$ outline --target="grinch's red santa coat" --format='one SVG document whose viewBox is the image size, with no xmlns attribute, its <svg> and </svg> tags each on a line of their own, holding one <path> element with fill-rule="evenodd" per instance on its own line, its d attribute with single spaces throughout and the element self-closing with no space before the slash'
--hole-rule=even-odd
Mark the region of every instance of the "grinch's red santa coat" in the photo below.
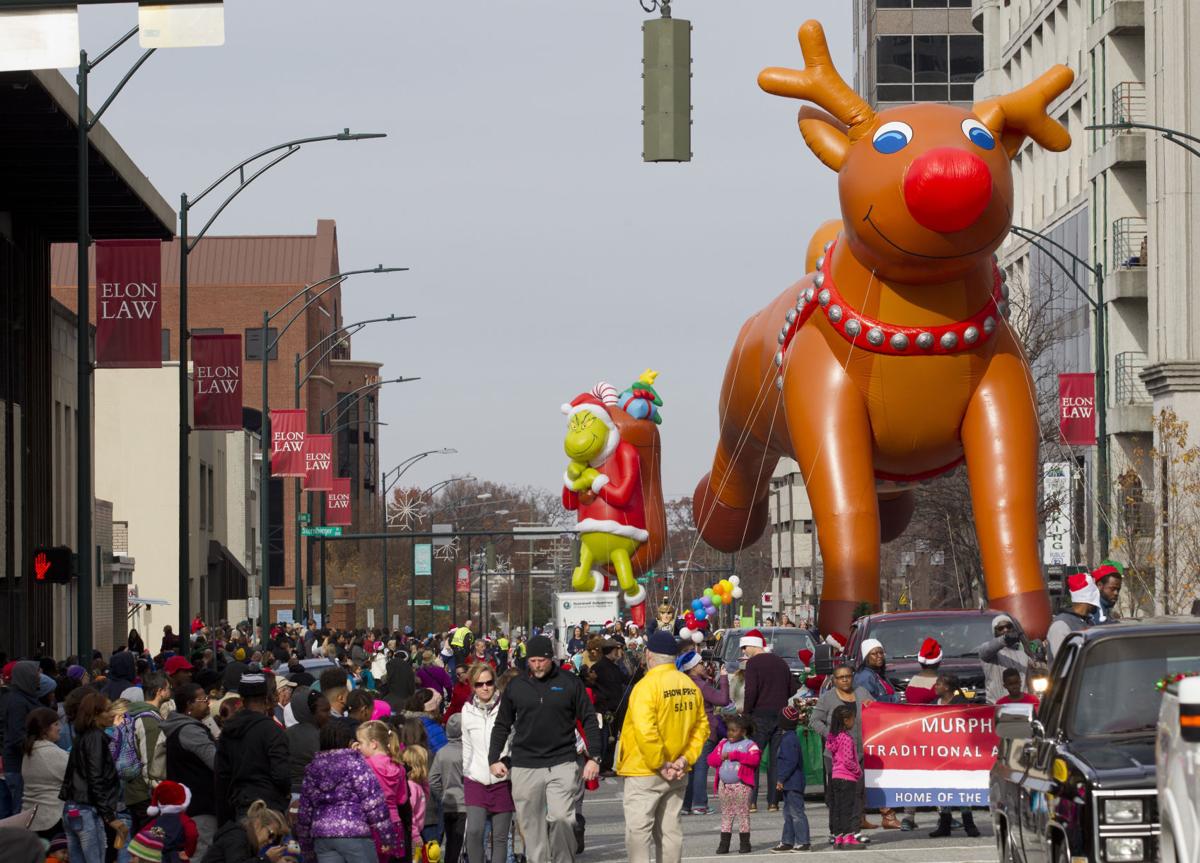
<svg viewBox="0 0 1200 863">
<path fill-rule="evenodd" d="M 571 491 L 569 478 L 564 474 L 563 505 L 567 510 L 579 510 L 578 533 L 607 533 L 641 542 L 649 539 L 641 484 L 639 456 L 635 446 L 620 440 L 619 432 L 602 402 L 590 393 L 578 397 L 569 405 L 564 405 L 564 411 L 570 416 L 586 410 L 597 417 L 609 429 L 605 449 L 588 464 L 600 474 L 593 482 L 590 494 Z"/>
</svg>

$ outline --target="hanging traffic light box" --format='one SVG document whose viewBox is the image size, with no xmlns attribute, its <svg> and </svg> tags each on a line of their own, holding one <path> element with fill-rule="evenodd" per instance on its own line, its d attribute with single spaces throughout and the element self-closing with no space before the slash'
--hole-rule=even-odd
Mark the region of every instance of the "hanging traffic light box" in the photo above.
<svg viewBox="0 0 1200 863">
<path fill-rule="evenodd" d="M 643 161 L 648 162 L 687 162 L 691 160 L 691 63 L 690 40 L 691 26 L 689 21 L 669 17 L 669 6 L 665 6 L 663 17 L 643 22 Z"/>
</svg>

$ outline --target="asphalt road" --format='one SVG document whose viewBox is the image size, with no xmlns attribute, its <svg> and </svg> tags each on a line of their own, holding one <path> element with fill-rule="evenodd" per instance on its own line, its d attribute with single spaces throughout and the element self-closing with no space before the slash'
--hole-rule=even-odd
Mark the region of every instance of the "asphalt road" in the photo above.
<svg viewBox="0 0 1200 863">
<path fill-rule="evenodd" d="M 975 819 L 983 835 L 972 840 L 957 829 L 946 839 L 930 839 L 927 834 L 936 826 L 936 813 L 918 812 L 919 829 L 914 832 L 868 830 L 873 842 L 863 850 L 851 852 L 835 851 L 828 843 L 828 812 L 818 795 L 808 800 L 806 808 L 814 841 L 814 851 L 806 854 L 773 854 L 768 850 L 780 842 L 783 818 L 778 812 L 767 813 L 764 801 L 760 801 L 760 810 L 752 815 L 752 854 L 737 854 L 737 835 L 733 840 L 733 854 L 714 855 L 719 836 L 720 817 L 717 812 L 684 818 L 684 860 L 693 863 L 727 863 L 773 859 L 810 859 L 816 861 L 853 857 L 871 863 L 995 863 L 997 856 L 988 811 L 976 810 Z M 586 848 L 580 863 L 615 863 L 627 860 L 624 843 L 624 828 L 619 779 L 606 779 L 598 790 L 587 794 L 583 810 L 587 819 Z M 871 820 L 878 824 L 878 815 L 872 815 Z"/>
</svg>

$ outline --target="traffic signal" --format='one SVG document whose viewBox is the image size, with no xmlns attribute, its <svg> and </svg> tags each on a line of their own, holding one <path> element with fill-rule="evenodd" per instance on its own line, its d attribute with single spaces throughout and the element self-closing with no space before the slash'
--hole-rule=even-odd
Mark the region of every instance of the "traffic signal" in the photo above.
<svg viewBox="0 0 1200 863">
<path fill-rule="evenodd" d="M 65 584 L 69 583 L 74 575 L 74 556 L 72 550 L 65 546 L 56 546 L 52 547 L 34 547 L 32 558 L 32 572 L 34 581 L 39 582 Z"/>
</svg>

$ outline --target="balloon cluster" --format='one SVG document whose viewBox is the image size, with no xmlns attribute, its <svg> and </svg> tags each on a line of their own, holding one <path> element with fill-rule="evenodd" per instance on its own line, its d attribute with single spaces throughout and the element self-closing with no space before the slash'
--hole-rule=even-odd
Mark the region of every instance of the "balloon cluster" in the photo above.
<svg viewBox="0 0 1200 863">
<path fill-rule="evenodd" d="M 702 643 L 710 624 L 710 618 L 715 618 L 718 608 L 724 605 L 730 605 L 733 601 L 742 597 L 743 593 L 738 576 L 732 575 L 703 590 L 703 596 L 691 601 L 691 608 L 683 615 L 684 625 L 678 634 L 681 639 L 690 640 L 697 644 Z"/>
</svg>

